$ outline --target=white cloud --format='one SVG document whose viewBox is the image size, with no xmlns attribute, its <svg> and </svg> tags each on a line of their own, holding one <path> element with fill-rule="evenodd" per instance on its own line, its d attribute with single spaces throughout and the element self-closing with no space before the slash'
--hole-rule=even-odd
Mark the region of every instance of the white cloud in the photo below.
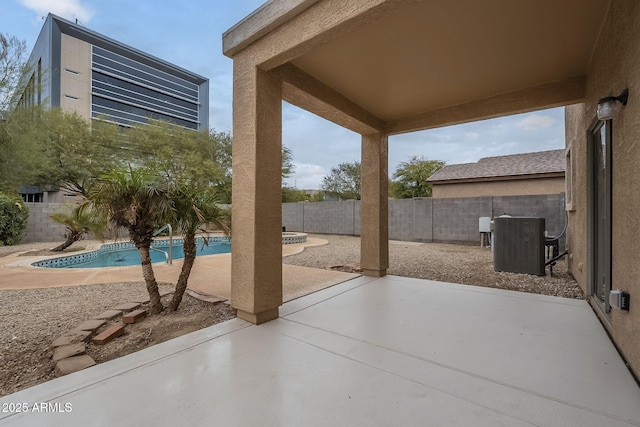
<svg viewBox="0 0 640 427">
<path fill-rule="evenodd" d="M 478 132 L 473 132 L 466 132 L 465 135 L 465 139 L 468 140 L 474 140 L 478 139 L 480 135 Z"/>
<path fill-rule="evenodd" d="M 537 130 L 542 128 L 546 128 L 552 126 L 557 120 L 551 116 L 547 115 L 535 114 L 535 113 L 527 116 L 519 122 L 517 124 L 518 127 L 524 130 L 531 131 Z"/>
<path fill-rule="evenodd" d="M 81 23 L 87 25 L 94 13 L 86 6 L 81 3 L 81 0 L 19 0 L 26 7 L 34 11 L 38 14 L 38 17 L 45 17 L 48 13 L 52 13 L 72 21 L 78 19 Z"/>
<path fill-rule="evenodd" d="M 319 189 L 323 178 L 328 174 L 328 170 L 319 165 L 298 163 L 294 162 L 295 171 L 292 177 L 287 180 L 287 184 L 298 189 Z"/>
</svg>

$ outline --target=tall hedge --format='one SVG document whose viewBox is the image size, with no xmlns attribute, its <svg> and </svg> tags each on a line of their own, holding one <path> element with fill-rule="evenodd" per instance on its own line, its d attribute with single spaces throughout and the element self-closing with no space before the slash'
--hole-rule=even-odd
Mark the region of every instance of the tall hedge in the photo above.
<svg viewBox="0 0 640 427">
<path fill-rule="evenodd" d="M 28 208 L 24 202 L 20 197 L 6 194 L 0 193 L 0 245 L 14 245 L 19 244 L 27 228 L 29 212 Z"/>
</svg>

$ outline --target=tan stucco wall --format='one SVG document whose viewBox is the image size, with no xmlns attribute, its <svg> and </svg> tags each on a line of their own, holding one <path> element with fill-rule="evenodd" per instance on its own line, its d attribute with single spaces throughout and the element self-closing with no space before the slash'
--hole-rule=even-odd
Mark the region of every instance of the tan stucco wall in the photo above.
<svg viewBox="0 0 640 427">
<path fill-rule="evenodd" d="M 544 194 L 554 194 L 563 193 L 565 189 L 564 177 L 559 177 L 555 178 L 546 178 L 519 180 L 512 180 L 485 182 L 473 182 L 449 184 L 433 184 L 433 198 L 439 198 L 470 197 L 487 196 L 535 195 Z"/>
<path fill-rule="evenodd" d="M 77 39 L 62 33 L 61 46 L 61 92 L 60 107 L 66 111 L 75 111 L 83 117 L 90 118 L 91 110 L 91 44 Z M 78 99 L 72 99 L 64 96 L 68 95 Z M 78 74 L 64 70 L 66 69 L 77 72 Z"/>
<path fill-rule="evenodd" d="M 638 188 L 640 181 L 640 2 L 633 0 L 617 0 L 612 3 L 588 72 L 584 111 L 580 106 L 567 109 L 567 143 L 572 143 L 572 156 L 575 163 L 574 192 L 576 211 L 570 214 L 568 238 L 571 254 L 571 272 L 585 290 L 588 282 L 587 225 L 587 136 L 587 129 L 595 120 L 597 103 L 600 98 L 610 95 L 617 95 L 627 86 L 630 93 L 628 104 L 613 121 L 613 130 L 612 277 L 612 288 L 631 292 L 631 309 L 627 312 L 612 310 L 604 324 L 609 328 L 615 342 L 627 359 L 636 375 L 640 375 L 640 264 L 638 260 L 640 252 L 640 192 Z"/>
<path fill-rule="evenodd" d="M 278 308 L 282 303 L 282 268 L 281 229 L 282 225 L 281 186 L 282 83 L 272 75 L 256 68 L 248 61 L 236 58 L 234 62 L 233 141 L 233 189 L 232 210 L 234 233 L 233 238 L 231 304 L 236 309 L 238 318 L 255 323 L 262 323 L 278 317 Z"/>
<path fill-rule="evenodd" d="M 571 205 L 574 209 L 568 209 L 568 226 L 566 238 L 566 247 L 569 252 L 568 262 L 570 270 L 584 292 L 587 293 L 587 245 L 586 241 L 587 225 L 587 211 L 586 207 L 587 199 L 587 176 L 585 172 L 587 161 L 586 130 L 588 125 L 585 121 L 585 104 L 577 104 L 565 107 L 565 134 L 567 147 L 571 147 L 571 155 L 570 159 L 572 171 L 572 178 Z"/>
</svg>

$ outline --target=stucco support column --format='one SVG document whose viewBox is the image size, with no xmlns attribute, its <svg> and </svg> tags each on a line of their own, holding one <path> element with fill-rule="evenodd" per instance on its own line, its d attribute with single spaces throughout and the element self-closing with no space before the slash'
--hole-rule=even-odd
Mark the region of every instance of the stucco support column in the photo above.
<svg viewBox="0 0 640 427">
<path fill-rule="evenodd" d="M 386 275 L 389 262 L 388 249 L 388 136 L 379 133 L 362 136 L 361 173 L 361 267 L 367 276 L 381 277 Z"/>
<path fill-rule="evenodd" d="M 232 156 L 233 160 L 232 235 L 233 246 L 232 255 L 231 304 L 237 311 L 238 317 L 256 324 L 263 323 L 278 317 L 278 308 L 282 303 L 282 213 L 281 174 L 282 82 L 272 75 L 256 68 L 252 64 L 234 60 L 233 139 Z"/>
</svg>

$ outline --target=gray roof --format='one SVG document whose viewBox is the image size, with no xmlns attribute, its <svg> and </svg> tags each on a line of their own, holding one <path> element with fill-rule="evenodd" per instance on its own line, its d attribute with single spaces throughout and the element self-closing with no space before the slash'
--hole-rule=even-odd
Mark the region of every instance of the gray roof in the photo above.
<svg viewBox="0 0 640 427">
<path fill-rule="evenodd" d="M 433 174 L 427 181 L 431 182 L 442 181 L 476 179 L 513 176 L 558 173 L 565 173 L 565 149 L 547 151 L 481 158 L 477 163 L 472 163 L 448 165 Z"/>
</svg>

